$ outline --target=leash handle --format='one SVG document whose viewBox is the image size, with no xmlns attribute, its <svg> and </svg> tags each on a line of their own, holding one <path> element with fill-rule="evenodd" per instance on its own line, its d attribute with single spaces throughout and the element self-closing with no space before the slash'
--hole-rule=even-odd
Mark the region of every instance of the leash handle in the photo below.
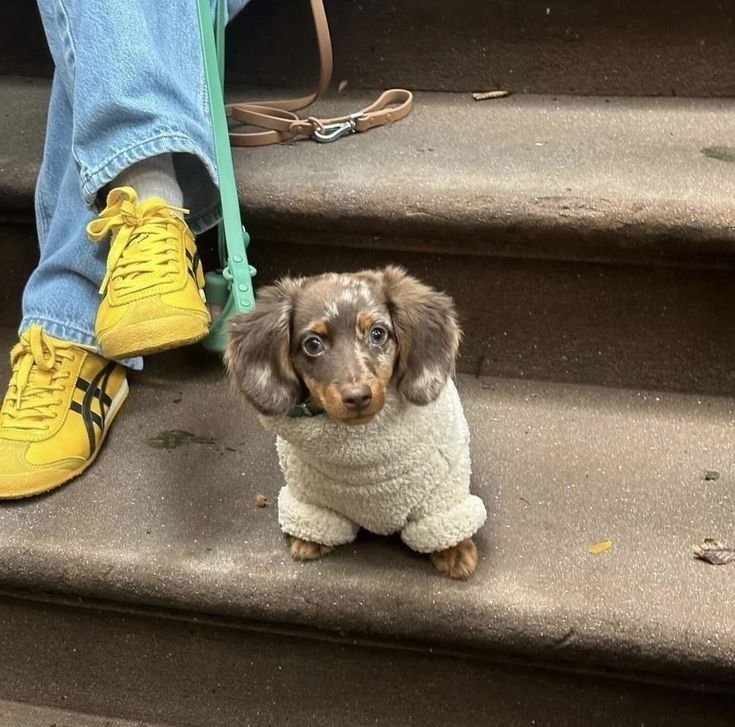
<svg viewBox="0 0 735 727">
<path fill-rule="evenodd" d="M 220 242 L 224 236 L 226 255 L 226 260 L 221 260 L 224 266 L 222 274 L 229 285 L 230 297 L 212 325 L 213 336 L 220 334 L 225 320 L 232 312 L 249 312 L 255 305 L 252 280 L 255 271 L 248 263 L 246 248 L 249 243 L 249 236 L 241 222 L 239 202 L 229 139 L 229 134 L 224 102 L 224 33 L 227 17 L 226 0 L 216 0 L 215 5 L 216 22 L 213 21 L 209 0 L 197 0 L 198 17 L 213 134 L 215 157 L 218 172 L 222 219 L 220 226 Z"/>
</svg>

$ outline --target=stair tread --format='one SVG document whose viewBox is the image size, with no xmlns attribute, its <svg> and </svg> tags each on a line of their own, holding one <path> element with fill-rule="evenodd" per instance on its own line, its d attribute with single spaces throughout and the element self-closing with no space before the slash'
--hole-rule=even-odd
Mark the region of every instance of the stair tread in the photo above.
<svg viewBox="0 0 735 727">
<path fill-rule="evenodd" d="M 247 225 L 260 237 L 478 254 L 565 259 L 718 263 L 732 258 L 735 208 L 733 163 L 705 155 L 704 149 L 725 148 L 712 153 L 726 156 L 735 130 L 735 99 L 611 98 L 520 96 L 476 103 L 468 94 L 424 93 L 418 95 L 414 114 L 398 124 L 324 145 L 309 142 L 235 151 L 235 165 Z M 0 103 L 13 111 L 0 118 L 0 131 L 7 142 L 0 161 L 0 207 L 30 209 L 34 179 L 39 168 L 48 84 L 41 80 L 4 77 L 0 84 Z M 372 99 L 368 91 L 324 101 L 319 112 L 347 112 Z"/>
<path fill-rule="evenodd" d="M 298 628 L 485 654 L 508 654 L 541 662 L 730 679 L 735 662 L 735 616 L 732 609 L 732 566 L 715 567 L 693 559 L 691 546 L 709 536 L 726 540 L 732 533 L 735 403 L 728 399 L 459 376 L 459 385 L 473 436 L 473 489 L 485 499 L 490 519 L 477 538 L 480 560 L 476 576 L 467 583 L 453 583 L 435 574 L 427 559 L 410 552 L 396 539 L 365 537 L 316 563 L 292 563 L 278 526 L 275 502 L 281 481 L 272 439 L 232 397 L 217 361 L 196 348 L 158 357 L 133 383 L 132 394 L 100 458 L 86 476 L 48 496 L 0 506 L 0 590 L 28 590 L 205 613 L 278 628 Z M 161 431 L 185 431 L 200 439 L 169 450 L 151 445 Z M 610 551 L 592 556 L 589 545 L 609 538 L 614 543 Z M 0 328 L 0 351 L 9 349 L 15 333 Z M 255 493 L 264 493 L 271 504 L 263 509 L 253 506 Z M 7 363 L 2 359 L 0 381 L 7 381 Z M 718 480 L 704 480 L 705 471 L 718 471 Z"/>
<path fill-rule="evenodd" d="M 0 727 L 165 727 L 160 723 L 156 725 L 150 722 L 132 721 L 105 716 L 90 715 L 63 709 L 12 701 L 0 700 Z"/>
</svg>

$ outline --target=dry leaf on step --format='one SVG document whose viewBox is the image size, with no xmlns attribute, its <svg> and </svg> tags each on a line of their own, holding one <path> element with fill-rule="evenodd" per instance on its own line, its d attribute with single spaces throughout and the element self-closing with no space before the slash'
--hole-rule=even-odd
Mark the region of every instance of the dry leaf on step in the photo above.
<svg viewBox="0 0 735 727">
<path fill-rule="evenodd" d="M 597 555 L 609 551 L 613 546 L 613 542 L 610 540 L 603 540 L 590 545 L 588 549 L 590 554 Z"/>
<path fill-rule="evenodd" d="M 506 97 L 510 95 L 510 91 L 500 90 L 491 90 L 493 91 L 478 92 L 474 92 L 471 94 L 474 99 L 478 101 L 494 99 Z"/>
<path fill-rule="evenodd" d="M 708 537 L 702 545 L 697 545 L 693 546 L 693 550 L 695 557 L 715 565 L 724 565 L 729 563 L 735 561 L 735 548 L 730 547 Z"/>
</svg>

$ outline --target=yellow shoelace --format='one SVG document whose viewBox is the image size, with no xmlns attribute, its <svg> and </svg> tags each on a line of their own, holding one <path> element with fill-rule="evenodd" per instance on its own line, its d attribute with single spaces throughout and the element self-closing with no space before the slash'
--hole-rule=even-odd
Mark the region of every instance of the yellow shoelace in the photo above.
<svg viewBox="0 0 735 727">
<path fill-rule="evenodd" d="M 64 403 L 57 393 L 65 390 L 63 381 L 71 376 L 71 372 L 62 370 L 62 362 L 73 358 L 72 344 L 63 344 L 51 341 L 39 326 L 31 326 L 21 337 L 20 341 L 11 351 L 12 374 L 4 405 L 1 412 L 3 425 L 15 428 L 34 430 L 48 428 L 50 419 L 57 417 L 57 407 Z"/>
<path fill-rule="evenodd" d="M 157 285 L 180 273 L 180 254 L 177 237 L 171 234 L 170 227 L 172 220 L 171 212 L 185 212 L 189 210 L 170 206 L 161 199 L 155 197 L 138 204 L 136 192 L 130 188 L 119 188 L 108 194 L 107 206 L 96 219 L 88 224 L 87 233 L 92 241 L 101 242 L 112 231 L 112 240 L 107 260 L 107 269 L 99 291 L 103 296 L 110 285 L 119 293 L 136 293 Z"/>
</svg>

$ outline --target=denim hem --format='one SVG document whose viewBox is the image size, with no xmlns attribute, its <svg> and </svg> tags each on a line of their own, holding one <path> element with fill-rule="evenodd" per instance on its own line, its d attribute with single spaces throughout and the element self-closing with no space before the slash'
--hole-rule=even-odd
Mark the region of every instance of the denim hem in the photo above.
<svg viewBox="0 0 735 727">
<path fill-rule="evenodd" d="M 194 235 L 200 234 L 216 226 L 222 219 L 219 199 L 205 210 L 202 210 L 196 219 L 188 220 L 187 221 L 191 230 Z"/>
<path fill-rule="evenodd" d="M 32 316 L 24 316 L 19 327 L 19 336 L 32 325 L 40 325 L 44 332 L 56 338 L 74 343 L 99 355 L 104 356 L 93 333 L 81 330 L 72 325 L 44 318 Z M 143 360 L 141 356 L 117 361 L 122 365 L 135 370 L 143 370 Z"/>
<path fill-rule="evenodd" d="M 217 171 L 211 158 L 186 134 L 177 130 L 160 131 L 148 138 L 126 148 L 109 157 L 94 170 L 81 170 L 80 175 L 84 200 L 90 208 L 94 207 L 99 191 L 109 184 L 122 172 L 133 164 L 149 157 L 170 153 L 181 153 L 193 155 L 202 163 L 216 189 L 219 183 Z M 202 232 L 217 223 L 219 217 L 218 202 L 201 209 L 191 209 L 187 221 L 193 231 Z"/>
</svg>

